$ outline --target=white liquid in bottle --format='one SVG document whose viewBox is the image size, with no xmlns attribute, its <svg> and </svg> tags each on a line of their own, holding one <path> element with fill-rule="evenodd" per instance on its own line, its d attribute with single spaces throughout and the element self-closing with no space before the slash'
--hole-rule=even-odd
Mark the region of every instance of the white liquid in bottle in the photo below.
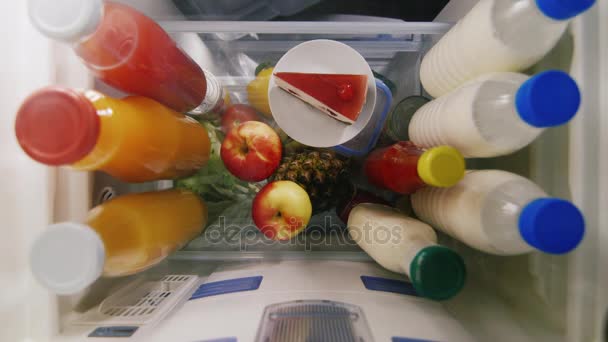
<svg viewBox="0 0 608 342">
<path fill-rule="evenodd" d="M 422 296 L 437 300 L 449 299 L 458 293 L 464 285 L 466 271 L 461 257 L 446 247 L 437 245 L 437 235 L 429 225 L 409 217 L 390 207 L 378 204 L 365 203 L 359 205 L 352 209 L 348 221 L 348 228 L 351 238 L 380 265 L 389 270 L 398 273 L 405 274 L 409 277 L 417 292 Z"/>
<path fill-rule="evenodd" d="M 564 254 L 574 249 L 580 242 L 584 234 L 584 219 L 579 210 L 571 203 L 564 200 L 548 197 L 546 193 L 530 180 L 515 174 L 498 170 L 469 171 L 460 183 L 451 188 L 425 188 L 412 195 L 412 205 L 415 213 L 420 219 L 469 246 L 488 253 L 499 255 L 514 255 L 526 253 L 536 249 L 553 254 Z"/>
<path fill-rule="evenodd" d="M 533 65 L 552 49 L 567 28 L 568 20 L 585 11 L 594 4 L 595 0 L 482 0 L 445 35 L 426 55 L 421 64 L 420 77 L 425 90 L 434 97 L 442 96 L 466 82 L 484 73 L 503 71 L 521 71 Z"/>
<path fill-rule="evenodd" d="M 416 145 L 425 148 L 447 145 L 454 147 L 466 157 L 492 157 L 512 153 L 528 145 L 547 127 L 557 126 L 568 122 L 576 113 L 580 105 L 581 97 L 575 81 L 565 73 L 560 71 L 546 71 L 530 78 L 523 74 L 506 72 L 486 74 L 471 81 L 451 92 L 424 105 L 414 114 L 409 127 L 409 137 Z"/>
</svg>

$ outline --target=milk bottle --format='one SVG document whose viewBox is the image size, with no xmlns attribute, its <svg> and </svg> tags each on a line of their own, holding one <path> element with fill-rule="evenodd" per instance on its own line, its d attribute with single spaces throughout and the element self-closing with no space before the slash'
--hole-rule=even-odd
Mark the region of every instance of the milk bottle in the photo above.
<svg viewBox="0 0 608 342">
<path fill-rule="evenodd" d="M 587 10 L 594 4 L 595 0 L 481 0 L 474 8 L 451 29 L 425 56 L 421 64 L 420 77 L 425 90 L 435 98 L 445 94 L 466 82 L 484 73 L 502 71 L 521 71 L 533 65 L 552 49 L 566 29 L 570 19 Z"/>
<path fill-rule="evenodd" d="M 466 273 L 464 263 L 460 256 L 446 247 L 437 245 L 437 235 L 429 225 L 407 216 L 388 206 L 377 204 L 366 203 L 356 206 L 350 213 L 347 226 L 352 239 L 379 264 L 390 271 L 408 275 L 415 289 L 420 295 L 431 299 L 440 300 L 448 299 L 456 295 L 463 287 Z"/>
<path fill-rule="evenodd" d="M 409 136 L 412 142 L 423 148 L 430 148 L 447 144 L 457 149 L 465 157 L 492 157 L 512 153 L 531 143 L 545 128 L 566 124 L 577 112 L 581 102 L 581 95 L 576 83 L 567 73 L 553 70 L 543 72 L 531 77 L 517 73 L 506 72 L 485 74 L 447 94 L 426 104 L 416 111 L 410 122 L 409 129 Z"/>
<path fill-rule="evenodd" d="M 583 216 L 577 207 L 565 200 L 550 197 L 534 183 L 523 177 L 509 172 L 498 170 L 480 170 L 468 172 L 460 183 L 451 188 L 425 188 L 411 196 L 413 210 L 421 220 L 468 245 L 484 252 L 499 255 L 514 255 L 526 253 L 536 249 L 546 253 L 557 254 L 567 253 L 577 247 L 584 235 L 585 225 Z"/>
</svg>

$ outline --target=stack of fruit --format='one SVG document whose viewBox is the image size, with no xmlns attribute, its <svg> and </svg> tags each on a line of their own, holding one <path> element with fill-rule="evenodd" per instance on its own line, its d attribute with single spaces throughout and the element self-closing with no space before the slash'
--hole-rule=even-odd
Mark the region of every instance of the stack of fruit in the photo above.
<svg viewBox="0 0 608 342">
<path fill-rule="evenodd" d="M 268 103 L 268 81 L 273 69 L 270 64 L 263 64 L 256 71 L 258 76 L 248 85 L 249 104 L 234 104 L 227 107 L 223 113 L 215 116 L 206 116 L 202 122 L 210 132 L 212 143 L 212 164 L 217 163 L 214 173 L 223 177 L 210 176 L 208 167 L 196 176 L 178 181 L 178 187 L 194 190 L 209 201 L 214 199 L 218 204 L 217 216 L 230 205 L 252 199 L 253 203 L 251 216 L 255 224 L 266 237 L 277 240 L 288 240 L 305 229 L 312 215 L 332 208 L 351 188 L 348 184 L 350 161 L 329 150 L 308 148 L 292 140 L 273 122 Z M 220 193 L 226 196 L 221 200 L 212 195 Z"/>
<path fill-rule="evenodd" d="M 258 193 L 253 202 L 252 216 L 257 227 L 269 238 L 280 240 L 289 239 L 303 230 L 308 223 L 313 212 L 319 212 L 330 208 L 347 178 L 348 161 L 340 158 L 331 151 L 309 149 L 297 150 L 285 153 L 278 133 L 265 123 L 257 121 L 248 121 L 233 126 L 224 139 L 221 149 L 221 157 L 227 169 L 239 179 L 252 182 L 271 181 Z"/>
</svg>

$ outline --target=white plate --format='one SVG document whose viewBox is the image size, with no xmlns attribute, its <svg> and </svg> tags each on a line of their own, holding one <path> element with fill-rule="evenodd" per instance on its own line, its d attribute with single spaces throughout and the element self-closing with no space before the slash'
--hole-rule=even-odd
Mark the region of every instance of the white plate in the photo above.
<svg viewBox="0 0 608 342">
<path fill-rule="evenodd" d="M 342 74 L 368 74 L 368 88 L 366 102 L 356 122 L 350 125 L 338 121 L 332 118 L 279 88 L 275 83 L 274 76 L 270 78 L 269 91 L 269 102 L 273 117 L 281 129 L 293 139 L 303 144 L 314 147 L 332 147 L 345 143 L 359 134 L 367 124 L 372 116 L 376 100 L 376 91 L 375 80 L 371 69 L 366 61 L 356 50 L 340 42 L 329 40 L 313 40 L 298 45 L 287 52 L 279 61 L 275 67 L 274 72 L 296 72 Z"/>
</svg>

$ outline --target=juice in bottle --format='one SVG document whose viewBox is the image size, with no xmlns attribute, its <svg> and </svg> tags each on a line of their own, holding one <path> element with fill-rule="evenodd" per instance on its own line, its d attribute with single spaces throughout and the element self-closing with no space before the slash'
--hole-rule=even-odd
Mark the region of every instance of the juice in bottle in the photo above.
<svg viewBox="0 0 608 342">
<path fill-rule="evenodd" d="M 377 187 L 388 189 L 401 194 L 410 194 L 428 185 L 438 187 L 449 187 L 454 185 L 464 176 L 465 164 L 463 157 L 456 149 L 448 146 L 442 146 L 430 149 L 425 151 L 410 142 L 401 141 L 391 146 L 374 150 L 367 158 L 364 166 L 366 175 L 369 182 Z"/>
<path fill-rule="evenodd" d="M 53 1 L 41 0 L 29 0 L 28 7 L 31 20 L 41 33 L 50 38 L 73 44 L 74 50 L 94 75 L 108 84 L 129 93 L 149 97 L 179 112 L 190 111 L 201 105 L 206 108 L 212 108 L 223 100 L 221 87 L 216 86 L 216 79 L 209 73 L 204 72 L 197 63 L 181 50 L 167 33 L 153 20 L 127 5 L 101 0 L 57 0 Z M 207 89 L 208 83 L 207 77 L 211 79 L 212 89 Z M 208 92 L 212 98 L 205 98 Z"/>
<path fill-rule="evenodd" d="M 38 91 L 25 100 L 18 113 L 15 126 L 17 138 L 24 151 L 35 160 L 51 166 L 70 165 L 76 169 L 85 171 L 100 170 L 126 182 L 138 182 L 185 177 L 192 174 L 205 165 L 210 156 L 210 142 L 206 129 L 195 120 L 174 111 L 151 99 L 135 96 L 119 100 L 111 98 L 94 91 L 79 92 L 74 90 L 56 87 L 49 87 Z"/>
<path fill-rule="evenodd" d="M 167 191 L 132 194 L 119 197 L 96 207 L 90 211 L 85 223 L 64 222 L 52 225 L 39 236 L 33 244 L 30 256 L 31 268 L 37 279 L 50 290 L 59 294 L 70 294 L 82 290 L 91 284 L 100 276 L 113 277 L 134 274 L 153 266 L 197 236 L 205 227 L 207 220 L 207 208 L 205 203 L 193 193 L 182 190 L 165 190 Z"/>
</svg>

